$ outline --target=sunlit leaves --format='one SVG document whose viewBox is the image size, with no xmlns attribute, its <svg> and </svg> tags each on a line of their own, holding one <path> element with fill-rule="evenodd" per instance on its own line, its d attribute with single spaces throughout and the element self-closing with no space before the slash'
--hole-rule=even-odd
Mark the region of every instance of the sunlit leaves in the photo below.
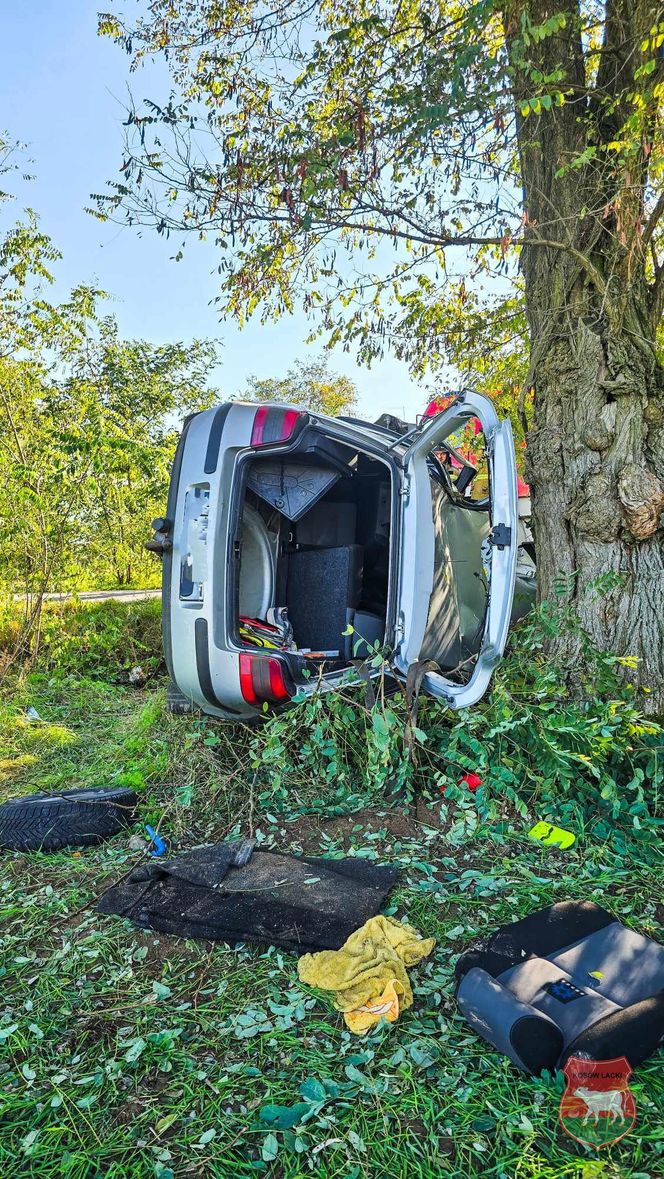
<svg viewBox="0 0 664 1179">
<path fill-rule="evenodd" d="M 0 588 L 39 595 L 43 590 L 123 585 L 154 580 L 157 568 L 143 548 L 151 518 L 163 511 L 176 431 L 174 418 L 210 402 L 206 376 L 215 359 L 215 348 L 203 341 L 155 346 L 142 341 L 121 341 L 114 319 L 100 317 L 101 292 L 81 285 L 63 303 L 48 302 L 43 289 L 59 253 L 32 217 L 23 224 L 10 226 L 0 240 L 0 329 L 4 346 L 0 353 Z"/>
<path fill-rule="evenodd" d="M 438 298 L 442 320 L 454 306 L 447 289 L 465 279 L 469 287 L 491 282 L 490 318 L 495 325 L 505 277 L 514 278 L 521 243 L 553 236 L 561 250 L 598 240 L 590 221 L 602 220 L 602 247 L 637 238 L 654 202 L 664 163 L 657 127 L 662 26 L 636 10 L 624 33 L 633 51 L 603 44 L 616 30 L 604 28 L 604 6 L 562 3 L 544 16 L 525 2 L 498 6 L 491 0 L 408 0 L 379 9 L 367 0 L 276 0 L 228 0 L 155 0 L 131 27 L 104 15 L 101 28 L 131 54 L 133 63 L 166 49 L 175 89 L 167 101 L 138 103 L 131 111 L 122 180 L 97 200 L 100 213 L 154 225 L 161 234 L 214 235 L 220 253 L 218 309 L 244 323 L 251 314 L 271 319 L 302 306 L 327 344 L 353 348 L 367 364 L 391 348 L 418 373 L 451 360 L 444 335 L 433 332 Z M 525 161 L 536 171 L 541 152 L 555 164 L 545 191 L 521 171 Z M 575 214 L 557 225 L 552 211 L 571 203 Z M 424 274 L 436 287 L 424 300 L 417 279 Z"/>
<path fill-rule="evenodd" d="M 297 362 L 289 369 L 284 378 L 251 378 L 243 397 L 260 402 L 277 402 L 299 405 L 331 417 L 350 412 L 356 407 L 357 390 L 351 378 L 331 372 L 325 359 L 304 362 Z"/>
</svg>

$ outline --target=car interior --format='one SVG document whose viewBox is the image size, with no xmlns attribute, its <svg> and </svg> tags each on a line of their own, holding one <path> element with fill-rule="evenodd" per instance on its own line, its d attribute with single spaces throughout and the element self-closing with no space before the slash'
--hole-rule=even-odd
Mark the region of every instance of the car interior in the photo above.
<svg viewBox="0 0 664 1179">
<path fill-rule="evenodd" d="M 388 593 L 392 489 L 389 466 L 379 460 L 326 439 L 318 439 L 313 452 L 253 458 L 245 468 L 243 496 L 235 552 L 239 559 L 236 588 L 238 634 L 242 645 L 274 647 L 325 660 L 331 670 L 367 653 L 367 646 L 384 640 Z M 355 633 L 344 634 L 351 625 Z"/>
</svg>

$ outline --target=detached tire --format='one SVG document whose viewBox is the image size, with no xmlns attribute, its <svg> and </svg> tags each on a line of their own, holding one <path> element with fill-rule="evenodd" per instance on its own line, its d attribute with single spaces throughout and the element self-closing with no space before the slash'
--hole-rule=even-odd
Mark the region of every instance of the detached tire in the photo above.
<svg viewBox="0 0 664 1179">
<path fill-rule="evenodd" d="M 11 800 L 0 806 L 0 848 L 22 851 L 52 851 L 69 846 L 87 846 L 96 844 L 115 835 L 132 822 L 137 799 L 135 792 L 127 787 L 111 788 L 84 788 L 55 793 L 38 793 Z"/>
</svg>

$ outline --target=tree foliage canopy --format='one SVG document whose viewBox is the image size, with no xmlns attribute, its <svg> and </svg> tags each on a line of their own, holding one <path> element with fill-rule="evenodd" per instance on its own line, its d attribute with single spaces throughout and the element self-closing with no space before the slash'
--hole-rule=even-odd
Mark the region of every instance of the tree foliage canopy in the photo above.
<svg viewBox="0 0 664 1179">
<path fill-rule="evenodd" d="M 326 358 L 307 361 L 296 361 L 283 378 L 250 378 L 244 396 L 252 401 L 290 403 L 304 406 L 314 411 L 333 416 L 338 416 L 351 411 L 356 407 L 357 390 L 352 380 L 345 376 L 331 372 Z"/>
<path fill-rule="evenodd" d="M 593 238 L 606 233 L 625 248 L 624 266 L 646 269 L 649 336 L 661 318 L 664 283 L 658 251 L 664 157 L 661 135 L 664 23 L 658 0 L 507 0 L 457 4 L 442 0 L 374 4 L 363 0 L 229 0 L 156 0 L 132 27 L 108 13 L 99 28 L 125 46 L 136 64 L 149 55 L 166 54 L 175 86 L 168 100 L 150 100 L 131 109 L 122 181 L 98 201 L 103 214 L 123 208 L 129 220 L 152 223 L 163 233 L 213 234 L 222 252 L 220 306 L 241 320 L 257 309 L 274 316 L 302 302 L 332 343 L 353 341 L 366 361 L 380 354 L 387 342 L 417 370 L 446 356 L 456 360 L 493 338 L 508 353 L 523 337 L 522 303 L 511 288 L 514 252 L 524 245 L 569 253 L 609 293 L 592 257 Z M 527 152 L 538 152 L 546 127 L 555 128 L 556 148 L 545 193 L 538 200 L 522 189 Z M 570 179 L 583 195 L 574 211 L 564 209 Z M 476 302 L 480 276 L 493 279 L 489 301 Z"/>
<path fill-rule="evenodd" d="M 0 589 L 38 596 L 49 589 L 81 589 L 152 583 L 158 576 L 158 566 L 143 550 L 151 517 L 163 511 L 171 460 L 182 415 L 210 403 L 215 395 L 208 385 L 208 373 L 216 358 L 215 346 L 207 341 L 161 345 L 121 338 L 114 318 L 102 315 L 103 292 L 84 286 L 77 288 L 60 303 L 48 299 L 51 271 L 60 254 L 30 212 L 20 221 L 9 220 L 0 233 Z"/>
<path fill-rule="evenodd" d="M 328 343 L 352 347 L 366 363 L 390 347 L 418 373 L 452 359 L 480 388 L 501 389 L 528 432 L 526 473 L 531 487 L 540 592 L 550 598 L 559 588 L 599 647 L 630 659 L 654 709 L 664 708 L 664 628 L 651 591 L 664 577 L 664 371 L 656 343 L 664 305 L 664 139 L 664 13 L 659 0 L 287 0 L 153 0 L 130 26 L 113 13 L 101 18 L 101 30 L 127 49 L 135 66 L 151 55 L 163 55 L 172 73 L 173 91 L 132 106 L 121 178 L 96 203 L 100 214 L 153 225 L 164 234 L 213 236 L 220 251 L 220 309 L 243 322 L 252 312 L 275 317 L 301 303 Z M 572 677 L 583 654 L 579 641 L 561 636 Z M 593 586 L 612 584 L 612 601 L 599 610 Z"/>
<path fill-rule="evenodd" d="M 212 359 L 212 348 L 204 342 L 158 346 L 139 341 L 121 341 L 114 319 L 91 317 L 78 351 L 57 357 L 57 340 L 50 343 L 59 363 L 59 371 L 44 370 L 42 358 L 30 354 L 19 360 L 0 358 L 0 555 L 2 588 L 38 594 L 47 590 L 151 585 L 158 577 L 158 565 L 143 549 L 152 517 L 163 512 L 172 458 L 182 413 L 207 406 L 215 397 L 204 378 Z"/>
</svg>

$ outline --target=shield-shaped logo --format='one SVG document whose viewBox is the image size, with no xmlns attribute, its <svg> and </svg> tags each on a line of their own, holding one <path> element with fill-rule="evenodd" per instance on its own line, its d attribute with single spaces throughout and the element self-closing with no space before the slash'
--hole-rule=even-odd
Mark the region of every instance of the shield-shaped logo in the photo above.
<svg viewBox="0 0 664 1179">
<path fill-rule="evenodd" d="M 633 1128 L 636 1118 L 636 1104 L 628 1083 L 632 1070 L 628 1060 L 624 1057 L 609 1060 L 597 1061 L 570 1056 L 563 1069 L 566 1080 L 566 1089 L 560 1103 L 559 1118 L 564 1131 L 577 1141 L 596 1149 L 616 1143 Z"/>
</svg>

